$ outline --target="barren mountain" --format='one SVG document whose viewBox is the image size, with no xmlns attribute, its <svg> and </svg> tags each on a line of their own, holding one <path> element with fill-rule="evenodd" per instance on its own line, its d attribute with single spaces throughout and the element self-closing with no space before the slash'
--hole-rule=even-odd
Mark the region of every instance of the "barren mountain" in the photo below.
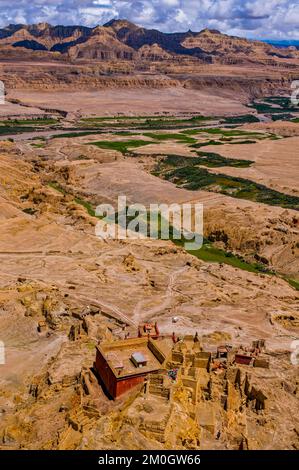
<svg viewBox="0 0 299 470">
<path fill-rule="evenodd" d="M 0 30 L 0 37 L 1 43 L 13 45 L 15 47 L 22 47 L 34 50 L 49 50 L 58 51 L 62 50 L 66 47 L 70 47 L 81 40 L 86 40 L 91 33 L 92 29 L 81 26 L 52 26 L 46 23 L 40 23 L 35 25 L 12 25 Z"/>
<path fill-rule="evenodd" d="M 268 44 L 258 41 L 253 41 L 242 38 L 229 36 L 214 30 L 205 29 L 199 33 L 188 37 L 182 42 L 183 48 L 188 48 L 191 52 L 197 48 L 200 48 L 212 57 L 213 61 L 232 64 L 252 62 L 271 62 L 271 60 L 298 58 L 298 52 L 287 48 L 285 49 L 278 49 Z"/>
<path fill-rule="evenodd" d="M 118 40 L 118 39 L 114 33 L 110 28 L 100 27 L 96 27 L 93 31 L 90 37 L 85 42 L 79 43 L 73 46 L 69 47 L 68 51 L 71 58 L 78 58 L 104 60 L 122 59 L 129 60 L 133 60 L 136 55 L 135 51 L 130 47 Z"/>
<path fill-rule="evenodd" d="M 229 64 L 256 63 L 275 64 L 284 61 L 290 65 L 299 57 L 299 52 L 293 48 L 277 48 L 269 44 L 225 35 L 216 30 L 205 29 L 200 32 L 172 33 L 164 33 L 157 30 L 143 28 L 124 20 L 112 20 L 101 27 L 89 28 L 81 26 L 52 26 L 46 23 L 34 25 L 10 25 L 0 31 L 0 45 L 24 48 L 34 51 L 50 51 L 65 54 L 73 59 L 87 59 L 104 60 L 119 59 L 132 60 L 139 58 L 153 60 L 162 60 L 184 56 L 203 63 L 216 63 Z M 155 52 L 148 52 L 154 46 Z"/>
</svg>

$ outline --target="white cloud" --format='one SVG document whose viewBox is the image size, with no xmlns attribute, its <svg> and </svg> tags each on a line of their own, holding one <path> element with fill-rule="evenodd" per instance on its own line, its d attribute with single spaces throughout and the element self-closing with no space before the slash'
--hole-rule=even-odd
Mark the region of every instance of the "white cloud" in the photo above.
<svg viewBox="0 0 299 470">
<path fill-rule="evenodd" d="M 102 7 L 111 7 L 111 1 L 109 0 L 93 0 L 93 2 L 91 2 L 95 5 L 98 5 Z"/>
<path fill-rule="evenodd" d="M 189 20 L 186 14 L 182 9 L 178 9 L 175 16 L 175 19 L 178 23 L 186 25 L 186 24 L 190 24 Z"/>
</svg>

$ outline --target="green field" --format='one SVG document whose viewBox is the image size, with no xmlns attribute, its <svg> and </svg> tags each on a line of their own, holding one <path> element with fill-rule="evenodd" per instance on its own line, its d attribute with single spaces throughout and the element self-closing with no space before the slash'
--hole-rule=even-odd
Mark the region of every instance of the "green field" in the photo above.
<svg viewBox="0 0 299 470">
<path fill-rule="evenodd" d="M 70 132 L 58 134 L 51 136 L 52 139 L 67 138 L 71 138 L 82 137 L 92 135 L 97 135 L 102 133 L 101 131 L 97 130 L 88 130 L 90 131 L 86 131 Z"/>
<path fill-rule="evenodd" d="M 0 121 L 0 135 L 4 135 L 17 134 L 28 132 L 33 132 L 42 127 L 57 124 L 59 121 L 55 119 L 25 119 L 21 120 L 4 120 Z"/>
<path fill-rule="evenodd" d="M 224 145 L 225 143 L 234 144 L 250 144 L 255 143 L 255 140 L 248 139 L 244 140 L 234 140 L 234 137 L 251 137 L 258 140 L 275 137 L 273 134 L 264 134 L 239 130 L 228 130 L 217 128 L 211 128 L 207 129 L 190 129 L 187 131 L 181 131 L 178 133 L 173 133 L 143 132 L 139 134 L 132 131 L 124 131 L 112 132 L 112 135 L 128 137 L 133 137 L 137 135 L 153 139 L 149 141 L 133 139 L 120 141 L 106 141 L 90 142 L 89 145 L 95 145 L 104 149 L 110 149 L 119 151 L 124 154 L 129 153 L 129 149 L 137 148 L 146 145 L 168 141 L 175 141 L 179 143 L 186 144 L 190 147 L 195 149 L 210 145 Z M 200 143 L 196 138 L 190 136 L 195 136 L 198 134 L 202 139 L 204 134 L 213 135 L 217 136 L 220 140 L 211 139 Z M 62 134 L 58 136 L 54 136 L 54 138 L 63 137 L 81 136 L 95 134 L 98 132 L 94 131 L 90 132 L 86 131 L 78 134 Z"/>
<path fill-rule="evenodd" d="M 6 124 L 10 122 L 12 126 L 29 126 L 38 126 L 53 125 L 59 122 L 58 121 L 57 119 L 48 119 L 38 118 L 36 119 L 29 119 L 17 120 L 1 121 Z"/>
<path fill-rule="evenodd" d="M 197 131 L 197 132 L 202 133 L 215 135 L 219 135 L 223 137 L 252 137 L 259 139 L 263 139 L 268 137 L 268 135 L 266 134 L 261 133 L 257 132 L 247 131 L 237 129 L 233 129 L 211 128 L 202 128 Z"/>
<path fill-rule="evenodd" d="M 161 134 L 155 133 L 143 133 L 144 136 L 147 137 L 160 141 L 163 141 L 174 140 L 178 142 L 189 144 L 196 144 L 197 140 L 181 133 L 165 133 Z"/>
<path fill-rule="evenodd" d="M 214 118 L 201 116 L 197 115 L 190 118 L 178 118 L 171 116 L 126 116 L 104 117 L 94 117 L 81 119 L 81 123 L 85 126 L 90 126 L 102 128 L 119 128 L 142 129 L 154 130 L 165 129 L 189 128 L 195 125 L 201 125 L 213 119 L 219 120 L 218 118 Z"/>
<path fill-rule="evenodd" d="M 226 124 L 236 124 L 238 125 L 243 124 L 260 122 L 260 120 L 255 116 L 251 114 L 247 114 L 247 115 L 234 116 L 230 117 L 226 117 L 223 122 Z"/>
<path fill-rule="evenodd" d="M 18 134 L 27 132 L 31 132 L 35 130 L 37 130 L 33 127 L 15 126 L 11 126 L 1 125 L 0 128 L 0 135 L 6 136 L 4 135 Z"/>
<path fill-rule="evenodd" d="M 126 141 L 104 141 L 92 142 L 87 145 L 94 145 L 100 148 L 104 149 L 108 149 L 118 151 L 124 154 L 128 153 L 130 148 L 131 149 L 140 147 L 154 143 L 150 141 L 136 140 L 130 140 Z"/>
<path fill-rule="evenodd" d="M 92 125 L 106 127 L 129 127 L 137 129 L 166 129 L 184 127 L 186 128 L 198 125 L 212 121 L 217 121 L 220 123 L 235 125 L 240 125 L 255 122 L 259 122 L 258 118 L 252 114 L 248 114 L 244 115 L 228 117 L 215 116 L 211 117 L 207 116 L 197 115 L 190 117 L 179 118 L 174 116 L 131 116 L 97 117 L 81 118 L 81 122 L 86 125 Z"/>
</svg>

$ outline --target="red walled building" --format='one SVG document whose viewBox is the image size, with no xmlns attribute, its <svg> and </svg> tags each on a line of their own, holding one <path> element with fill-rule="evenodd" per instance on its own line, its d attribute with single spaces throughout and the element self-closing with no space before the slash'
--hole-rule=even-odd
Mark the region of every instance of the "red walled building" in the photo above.
<svg viewBox="0 0 299 470">
<path fill-rule="evenodd" d="M 114 399 L 118 398 L 121 395 L 144 381 L 147 375 L 163 370 L 163 364 L 166 358 L 162 351 L 158 347 L 156 342 L 147 337 L 108 342 L 103 342 L 97 347 L 96 354 L 95 368 L 109 395 Z"/>
<path fill-rule="evenodd" d="M 157 322 L 155 324 L 147 323 L 145 323 L 141 325 L 139 325 L 138 330 L 138 337 L 142 337 L 147 336 L 153 339 L 158 339 L 160 334 Z"/>
<path fill-rule="evenodd" d="M 241 354 L 236 354 L 235 357 L 235 361 L 237 364 L 250 365 L 251 362 L 253 358 L 252 357 L 252 356 Z"/>
</svg>

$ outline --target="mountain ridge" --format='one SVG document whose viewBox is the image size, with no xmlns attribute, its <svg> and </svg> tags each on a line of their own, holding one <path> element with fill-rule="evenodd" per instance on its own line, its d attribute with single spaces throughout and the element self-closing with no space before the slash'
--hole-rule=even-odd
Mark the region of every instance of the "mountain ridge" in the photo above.
<svg viewBox="0 0 299 470">
<path fill-rule="evenodd" d="M 224 34 L 217 30 L 206 28 L 198 32 L 191 31 L 183 32 L 165 33 L 155 29 L 147 29 L 123 19 L 121 20 L 112 20 L 103 25 L 92 28 L 78 25 L 68 26 L 59 25 L 53 26 L 48 23 L 41 23 L 29 25 L 19 24 L 12 24 L 0 29 L 0 47 L 2 51 L 21 48 L 31 51 L 33 56 L 37 52 L 55 52 L 73 60 L 82 59 L 107 61 L 108 60 L 168 60 L 182 56 L 188 57 L 203 63 L 220 63 L 225 64 L 258 63 L 285 60 L 299 59 L 299 52 L 293 47 L 277 47 L 266 42 L 237 37 Z"/>
</svg>

